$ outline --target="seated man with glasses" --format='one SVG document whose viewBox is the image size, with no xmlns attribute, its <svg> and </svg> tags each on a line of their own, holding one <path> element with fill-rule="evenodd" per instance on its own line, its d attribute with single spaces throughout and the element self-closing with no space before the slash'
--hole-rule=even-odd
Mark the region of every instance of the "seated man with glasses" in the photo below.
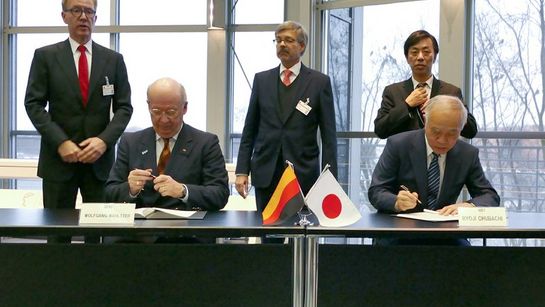
<svg viewBox="0 0 545 307">
<path fill-rule="evenodd" d="M 136 203 L 137 207 L 156 207 L 186 210 L 203 210 L 210 211 L 222 209 L 227 202 L 229 194 L 228 179 L 224 158 L 216 135 L 198 130 L 183 122 L 183 117 L 186 113 L 188 104 L 184 87 L 172 78 L 162 78 L 151 84 L 147 91 L 147 102 L 153 126 L 140 131 L 124 134 L 121 138 L 117 153 L 117 158 L 106 185 L 106 192 L 108 201 Z"/>
</svg>

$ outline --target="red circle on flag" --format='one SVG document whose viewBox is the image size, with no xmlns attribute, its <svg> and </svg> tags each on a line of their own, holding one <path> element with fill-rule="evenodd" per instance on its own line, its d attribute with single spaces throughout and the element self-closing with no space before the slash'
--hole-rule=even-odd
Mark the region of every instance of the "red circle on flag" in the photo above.
<svg viewBox="0 0 545 307">
<path fill-rule="evenodd" d="M 331 219 L 337 218 L 340 214 L 342 209 L 342 205 L 340 199 L 334 194 L 327 194 L 329 195 L 325 196 L 322 202 L 322 209 L 325 216 Z"/>
</svg>

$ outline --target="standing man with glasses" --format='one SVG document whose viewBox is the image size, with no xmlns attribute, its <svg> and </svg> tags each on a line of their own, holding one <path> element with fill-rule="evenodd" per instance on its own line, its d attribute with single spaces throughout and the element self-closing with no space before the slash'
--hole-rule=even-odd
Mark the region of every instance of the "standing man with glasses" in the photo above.
<svg viewBox="0 0 545 307">
<path fill-rule="evenodd" d="M 292 162 L 303 193 L 307 193 L 318 177 L 323 167 L 329 163 L 332 174 L 337 175 L 337 151 L 335 113 L 331 84 L 328 76 L 307 67 L 300 62 L 308 41 L 308 35 L 298 22 L 286 21 L 278 26 L 275 32 L 276 52 L 281 62 L 279 66 L 256 74 L 254 78 L 250 100 L 240 144 L 236 169 L 236 189 L 244 198 L 248 192 L 248 175 L 252 174 L 252 184 L 255 188 L 257 209 L 262 212 L 276 187 L 288 160 Z"/>
<path fill-rule="evenodd" d="M 126 127 L 132 114 L 131 93 L 126 67 L 122 55 L 95 43 L 90 39 L 95 25 L 97 0 L 63 0 L 61 16 L 68 27 L 69 37 L 66 41 L 36 49 L 30 70 L 25 99 L 25 105 L 28 116 L 41 135 L 41 143 L 38 170 L 38 176 L 43 179 L 43 199 L 45 208 L 74 208 L 79 188 L 84 202 L 104 202 L 104 185 L 114 161 L 114 148 L 116 142 Z M 52 238 L 48 241 L 69 242 L 71 238 Z"/>
<path fill-rule="evenodd" d="M 219 210 L 225 206 L 229 197 L 228 178 L 224 158 L 216 135 L 198 130 L 183 122 L 183 118 L 187 111 L 187 96 L 183 86 L 171 78 L 162 78 L 149 85 L 147 92 L 148 107 L 153 127 L 136 132 L 124 134 L 121 138 L 115 164 L 110 174 L 106 187 L 108 201 L 137 203 L 137 207 L 155 206 L 164 208 L 188 210 Z"/>
<path fill-rule="evenodd" d="M 404 54 L 412 72 L 412 77 L 407 80 L 386 86 L 383 92 L 381 106 L 374 121 L 375 133 L 382 139 L 401 132 L 423 128 L 426 120 L 426 106 L 431 98 L 438 95 L 450 95 L 455 96 L 462 100 L 461 90 L 456 86 L 436 78 L 432 73 L 432 67 L 436 60 L 439 52 L 438 42 L 434 36 L 423 30 L 419 30 L 410 34 L 404 44 Z M 468 113 L 467 121 L 460 135 L 466 138 L 473 138 L 477 132 L 477 126 L 476 121 L 472 114 Z"/>
</svg>

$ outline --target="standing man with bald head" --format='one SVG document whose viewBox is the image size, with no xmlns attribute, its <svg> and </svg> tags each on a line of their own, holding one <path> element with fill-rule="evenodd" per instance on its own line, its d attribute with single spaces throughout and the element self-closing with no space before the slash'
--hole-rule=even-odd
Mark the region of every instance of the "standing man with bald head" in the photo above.
<svg viewBox="0 0 545 307">
<path fill-rule="evenodd" d="M 228 178 L 224 158 L 216 135 L 198 130 L 185 123 L 183 118 L 187 111 L 188 105 L 185 88 L 172 78 L 162 78 L 152 83 L 147 89 L 147 104 L 153 126 L 137 132 L 124 134 L 119 143 L 116 162 L 110 174 L 106 187 L 108 201 L 136 203 L 137 207 L 154 206 L 164 208 L 188 210 L 204 210 L 208 211 L 219 210 L 225 206 L 229 197 Z"/>
<path fill-rule="evenodd" d="M 335 113 L 331 85 L 329 77 L 319 72 L 306 67 L 301 60 L 307 46 L 308 36 L 303 27 L 298 22 L 286 21 L 277 27 L 275 32 L 276 52 L 281 62 L 279 66 L 256 74 L 253 83 L 251 96 L 241 139 L 236 170 L 236 189 L 244 198 L 248 192 L 248 175 L 252 174 L 252 184 L 255 188 L 257 208 L 260 212 L 264 209 L 276 187 L 288 160 L 292 163 L 303 193 L 307 193 L 318 177 L 323 167 L 329 163 L 332 174 L 337 175 L 337 151 Z"/>
<path fill-rule="evenodd" d="M 450 95 L 455 96 L 462 100 L 462 92 L 457 86 L 438 79 L 432 73 L 432 67 L 436 60 L 439 53 L 439 47 L 436 38 L 425 30 L 419 30 L 410 34 L 404 44 L 404 54 L 413 76 L 407 80 L 386 86 L 383 93 L 381 106 L 374 121 L 375 133 L 382 139 L 401 132 L 423 128 L 426 120 L 425 108 L 430 98 L 439 95 Z M 473 138 L 477 132 L 477 126 L 476 121 L 472 114 L 468 113 L 467 121 L 460 135 L 466 138 Z"/>
<path fill-rule="evenodd" d="M 114 150 L 116 142 L 125 129 L 132 115 L 131 94 L 126 68 L 122 55 L 92 41 L 91 36 L 95 25 L 97 4 L 96 0 L 63 0 L 61 16 L 68 28 L 69 37 L 66 41 L 36 49 L 30 70 L 25 99 L 25 105 L 28 116 L 41 136 L 41 143 L 38 170 L 38 176 L 43 179 L 43 199 L 45 208 L 74 208 L 79 188 L 84 202 L 104 202 L 104 185 L 114 161 Z"/>
</svg>

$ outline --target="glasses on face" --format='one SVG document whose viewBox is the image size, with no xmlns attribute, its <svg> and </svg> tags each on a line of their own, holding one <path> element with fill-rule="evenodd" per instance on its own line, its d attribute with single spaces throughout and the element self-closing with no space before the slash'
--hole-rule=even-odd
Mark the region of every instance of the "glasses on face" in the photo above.
<svg viewBox="0 0 545 307">
<path fill-rule="evenodd" d="M 163 114 L 169 119 L 175 119 L 179 114 L 179 110 L 177 109 L 169 109 L 163 110 L 155 108 L 152 108 L 148 110 L 152 116 L 156 118 L 160 118 Z"/>
<path fill-rule="evenodd" d="M 64 11 L 66 12 L 70 12 L 73 16 L 78 18 L 82 16 L 82 15 L 84 12 L 86 16 L 90 18 L 92 18 L 95 16 L 96 12 L 94 9 L 88 8 L 76 7 L 71 8 Z"/>
<path fill-rule="evenodd" d="M 293 44 L 297 42 L 297 40 L 290 37 L 283 38 L 277 37 L 274 40 L 273 38 L 273 43 L 277 43 L 275 44 L 280 45 L 283 41 L 286 44 Z"/>
</svg>

